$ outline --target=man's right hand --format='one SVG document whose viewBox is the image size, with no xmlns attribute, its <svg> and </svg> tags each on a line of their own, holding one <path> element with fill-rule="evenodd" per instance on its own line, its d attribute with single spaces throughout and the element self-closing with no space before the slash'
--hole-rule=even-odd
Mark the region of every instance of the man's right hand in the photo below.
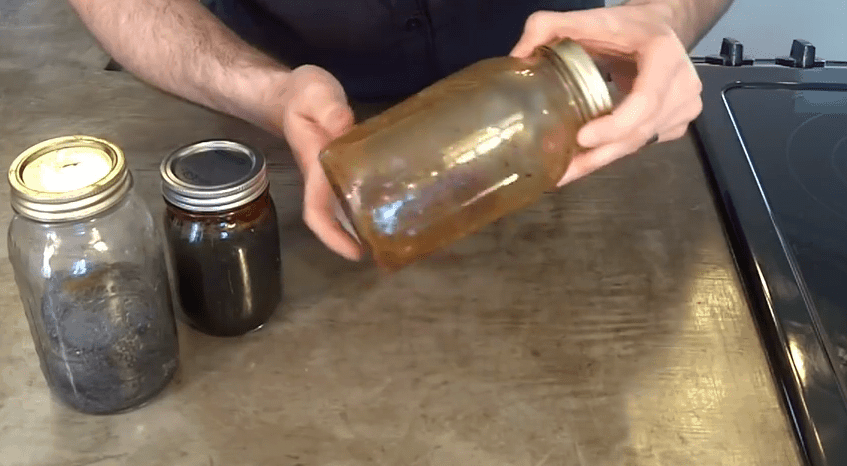
<svg viewBox="0 0 847 466">
<path fill-rule="evenodd" d="M 316 66 L 304 65 L 293 70 L 286 81 L 286 89 L 283 96 L 282 131 L 292 150 L 302 172 L 305 184 L 304 191 L 303 218 L 308 227 L 333 251 L 350 260 L 358 260 L 361 256 L 361 249 L 337 221 L 335 215 L 337 201 L 319 161 L 319 153 L 330 141 L 346 132 L 354 124 L 354 115 L 348 104 L 342 85 L 328 72 Z"/>
<path fill-rule="evenodd" d="M 202 105 L 240 118 L 277 134 L 283 133 L 293 150 L 305 179 L 304 221 L 331 250 L 349 259 L 357 259 L 361 256 L 360 248 L 335 220 L 335 198 L 319 163 L 318 154 L 328 142 L 346 131 L 354 122 L 353 116 L 341 84 L 326 71 L 314 66 L 303 66 L 290 71 L 276 61 L 247 44 L 215 17 L 198 0 L 68 0 L 85 24 L 112 57 L 139 78 L 161 89 Z"/>
</svg>

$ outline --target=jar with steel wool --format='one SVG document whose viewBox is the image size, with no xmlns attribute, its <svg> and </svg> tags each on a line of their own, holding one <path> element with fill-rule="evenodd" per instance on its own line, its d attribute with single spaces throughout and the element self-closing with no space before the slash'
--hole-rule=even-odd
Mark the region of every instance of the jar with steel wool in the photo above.
<svg viewBox="0 0 847 466">
<path fill-rule="evenodd" d="M 611 93 L 592 57 L 576 43 L 566 40 L 538 48 L 529 58 L 500 57 L 483 60 L 441 80 L 381 114 L 362 122 L 334 141 L 321 153 L 320 161 L 346 215 L 359 239 L 369 248 L 377 263 L 394 270 L 423 258 L 494 221 L 533 202 L 558 184 L 579 148 L 575 134 L 588 121 L 611 111 Z"/>
<path fill-rule="evenodd" d="M 50 389 L 63 402 L 82 412 L 96 414 L 116 413 L 140 406 L 161 392 L 173 377 L 178 364 L 177 333 L 160 230 L 144 202 L 134 192 L 133 179 L 121 150 L 109 142 L 87 136 L 74 136 L 48 140 L 27 150 L 17 157 L 9 170 L 10 197 L 14 215 L 8 229 L 8 253 L 43 373 Z"/>
<path fill-rule="evenodd" d="M 177 294 L 182 314 L 189 325 L 206 334 L 217 336 L 238 336 L 262 327 L 274 313 L 282 298 L 281 250 L 276 209 L 270 194 L 265 159 L 258 151 L 235 141 L 214 140 L 199 142 L 179 149 L 164 159 L 161 166 L 163 196 L 166 202 L 165 227 Z"/>
</svg>

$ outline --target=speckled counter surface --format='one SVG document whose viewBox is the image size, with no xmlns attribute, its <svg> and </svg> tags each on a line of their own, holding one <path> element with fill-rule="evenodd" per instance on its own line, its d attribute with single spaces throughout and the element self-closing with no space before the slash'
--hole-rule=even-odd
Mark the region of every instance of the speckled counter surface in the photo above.
<svg viewBox="0 0 847 466">
<path fill-rule="evenodd" d="M 94 417 L 75 413 L 53 401 L 42 378 L 6 254 L 5 233 L 0 244 L 0 445 L 1 466 L 224 465 L 337 466 L 380 465 L 495 466 L 646 465 L 799 465 L 796 448 L 747 305 L 691 138 L 653 147 L 548 196 L 536 204 L 429 259 L 393 275 L 384 275 L 368 263 L 349 264 L 324 249 L 300 222 L 300 179 L 284 143 L 251 127 L 154 91 L 125 74 L 99 71 L 104 57 L 73 20 L 39 40 L 76 37 L 80 59 L 61 62 L 40 59 L 28 33 L 7 13 L 25 0 L 7 0 L 5 22 L 0 18 L 0 164 L 5 167 L 27 146 L 54 136 L 82 133 L 103 137 L 124 147 L 138 187 L 158 215 L 164 207 L 158 192 L 158 162 L 168 151 L 191 141 L 213 137 L 235 137 L 261 148 L 270 157 L 272 192 L 278 207 L 283 238 L 286 303 L 263 330 L 239 339 L 211 338 L 180 325 L 181 367 L 176 379 L 160 397 L 141 409 L 120 416 Z M 5 228 L 11 215 L 6 181 L 0 184 L 0 223 Z M 33 0 L 31 8 L 63 11 Z"/>
</svg>

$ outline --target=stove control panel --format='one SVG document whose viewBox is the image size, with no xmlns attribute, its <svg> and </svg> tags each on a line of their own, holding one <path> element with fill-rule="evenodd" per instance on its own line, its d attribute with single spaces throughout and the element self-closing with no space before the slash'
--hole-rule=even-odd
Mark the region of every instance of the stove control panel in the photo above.
<svg viewBox="0 0 847 466">
<path fill-rule="evenodd" d="M 724 38 L 721 45 L 720 53 L 716 55 L 711 55 L 704 57 L 692 57 L 693 62 L 729 67 L 739 67 L 753 65 L 766 65 L 786 67 L 798 69 L 807 69 L 827 67 L 847 67 L 847 61 L 824 60 L 816 57 L 816 48 L 811 42 L 797 38 L 792 43 L 789 55 L 772 59 L 756 59 L 745 57 L 743 44 L 738 40 L 731 38 Z"/>
<path fill-rule="evenodd" d="M 776 59 L 776 64 L 797 68 L 810 68 L 825 66 L 825 61 L 815 57 L 816 50 L 814 45 L 807 41 L 803 40 L 795 39 L 792 44 L 790 56 L 780 57 Z"/>
<path fill-rule="evenodd" d="M 705 59 L 705 63 L 729 66 L 736 66 L 749 65 L 753 64 L 753 59 L 744 59 L 743 48 L 743 44 L 738 40 L 731 38 L 724 38 L 722 42 L 720 54 L 707 56 Z"/>
</svg>

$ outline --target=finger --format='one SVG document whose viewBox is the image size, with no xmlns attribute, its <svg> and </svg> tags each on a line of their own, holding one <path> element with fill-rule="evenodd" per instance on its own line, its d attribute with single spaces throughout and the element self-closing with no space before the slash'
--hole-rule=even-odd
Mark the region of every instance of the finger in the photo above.
<svg viewBox="0 0 847 466">
<path fill-rule="evenodd" d="M 634 153 L 643 145 L 644 141 L 630 141 L 619 142 L 600 147 L 578 155 L 573 159 L 564 177 L 559 181 L 558 186 L 562 186 L 587 175 L 627 155 Z"/>
<path fill-rule="evenodd" d="M 675 87 L 688 87 L 693 91 L 687 91 L 677 100 L 668 100 L 665 105 L 666 110 L 662 111 L 657 118 L 646 123 L 619 140 L 650 140 L 645 145 L 676 139 L 684 134 L 688 126 L 702 111 L 702 100 L 697 90 L 697 86 L 683 83 Z M 678 128 L 683 128 L 681 132 Z M 658 141 L 653 139 L 658 137 Z M 675 135 L 670 137 L 671 133 Z"/>
<path fill-rule="evenodd" d="M 604 150 L 597 149 L 578 156 L 574 163 L 575 167 L 561 180 L 559 186 L 590 173 L 622 157 L 640 150 L 648 146 L 681 138 L 688 130 L 690 120 L 677 118 L 672 121 L 681 121 L 673 126 L 655 132 L 651 132 L 655 126 L 651 124 L 641 128 L 628 138 L 605 146 Z"/>
<path fill-rule="evenodd" d="M 353 113 L 343 95 L 338 93 L 333 86 L 329 86 L 318 83 L 309 83 L 292 104 L 293 110 L 298 116 L 312 121 L 327 132 L 331 139 L 339 136 L 353 125 L 354 118 Z"/>
<path fill-rule="evenodd" d="M 689 120 L 684 122 L 675 124 L 669 128 L 664 129 L 660 132 L 653 133 L 652 136 L 641 144 L 639 148 L 642 148 L 659 143 L 671 141 L 680 138 L 685 135 L 688 130 L 690 124 Z M 639 139 L 633 139 L 633 145 Z"/>
<path fill-rule="evenodd" d="M 304 221 L 310 229 L 318 238 L 325 245 L 334 252 L 351 261 L 357 261 L 361 259 L 361 251 L 357 244 L 343 229 L 333 218 L 328 216 L 325 210 L 309 206 L 304 207 Z"/>
<path fill-rule="evenodd" d="M 701 95 L 702 85 L 698 77 L 690 74 L 687 68 L 683 67 L 678 74 L 669 93 L 672 97 L 665 100 L 664 106 L 657 117 L 647 122 L 632 132 L 620 138 L 620 140 L 631 139 L 637 140 L 650 137 L 661 136 L 660 141 L 676 139 L 676 137 L 669 138 L 665 137 L 671 132 L 677 133 L 679 127 L 687 128 L 688 124 L 698 116 L 702 110 L 702 100 Z"/>
<path fill-rule="evenodd" d="M 550 23 L 555 20 L 560 18 L 558 14 L 546 11 L 539 11 L 532 14 L 527 18 L 522 35 L 509 55 L 517 57 L 527 57 L 539 46 L 547 43 L 551 41 L 555 38 L 555 32 Z"/>
<path fill-rule="evenodd" d="M 526 56 L 536 47 L 560 38 L 568 37 L 587 46 L 624 56 L 635 56 L 638 60 L 638 73 L 630 93 L 610 115 L 602 117 L 587 125 L 580 131 L 579 142 L 583 147 L 595 148 L 622 138 L 658 114 L 664 101 L 663 90 L 669 85 L 669 76 L 675 76 L 679 69 L 688 59 L 683 46 L 670 29 L 641 24 L 625 24 L 609 10 L 590 10 L 570 13 L 538 12 L 528 17 L 523 35 L 513 50 L 513 55 Z"/>
<path fill-rule="evenodd" d="M 667 130 L 660 134 L 656 133 L 647 138 L 631 138 L 627 140 L 607 145 L 578 155 L 574 158 L 565 175 L 557 185 L 562 186 L 575 180 L 588 175 L 601 168 L 623 157 L 637 152 L 646 146 L 678 139 L 685 135 L 689 127 L 689 123 L 684 123 Z"/>
<path fill-rule="evenodd" d="M 660 112 L 662 116 L 661 120 L 665 127 L 671 127 L 683 121 L 690 121 L 697 117 L 702 109 L 702 83 L 696 72 L 688 66 L 682 66 L 672 80 L 672 84 L 666 93 L 667 97 L 665 101 L 663 110 Z"/>
<path fill-rule="evenodd" d="M 325 245 L 335 252 L 349 260 L 358 260 L 361 256 L 361 250 L 353 238 L 345 232 L 334 216 L 335 206 L 337 202 L 325 177 L 322 173 L 312 173 L 307 177 L 304 198 L 304 206 L 303 219 L 306 224 Z"/>
<path fill-rule="evenodd" d="M 642 139 L 646 134 L 657 135 L 659 139 L 650 143 L 664 142 L 676 139 L 685 134 L 691 122 L 695 120 L 699 112 L 700 105 L 693 103 L 688 103 L 687 105 L 677 108 L 672 115 L 664 116 L 660 119 L 667 123 L 657 130 L 654 124 L 647 125 L 632 135 L 631 139 Z"/>
<path fill-rule="evenodd" d="M 353 125 L 354 117 L 352 110 L 345 104 L 335 104 L 315 112 L 315 119 L 317 124 L 325 130 L 330 139 L 336 138 L 344 134 Z"/>
<path fill-rule="evenodd" d="M 671 39 L 656 39 L 655 44 L 646 47 L 638 63 L 639 71 L 634 81 L 632 90 L 611 114 L 596 119 L 583 126 L 578 135 L 578 142 L 584 147 L 593 148 L 619 140 L 652 120 L 657 120 L 660 113 L 670 99 L 665 90 L 674 83 L 667 78 L 675 76 L 687 58 L 683 55 L 670 57 L 666 54 L 678 52 Z"/>
<path fill-rule="evenodd" d="M 659 142 L 666 142 L 671 141 L 682 138 L 686 134 L 690 126 L 689 122 L 684 124 L 680 124 L 668 130 L 661 134 L 659 138 Z"/>
<path fill-rule="evenodd" d="M 577 140 L 580 146 L 587 148 L 595 148 L 628 139 L 638 130 L 645 127 L 647 122 L 657 119 L 660 105 L 654 95 L 633 92 L 624 99 L 620 106 L 607 116 L 600 117 L 583 125 L 577 136 Z M 648 138 L 655 130 L 650 128 L 646 137 Z"/>
<path fill-rule="evenodd" d="M 597 52 L 610 53 L 619 56 L 631 56 L 636 54 L 644 43 L 657 33 L 656 28 L 641 27 L 623 23 L 614 13 L 613 7 L 570 12 L 559 12 L 541 11 L 534 13 L 528 17 L 521 37 L 513 48 L 511 55 L 521 57 L 530 55 L 536 47 L 546 44 L 558 39 L 569 38 Z"/>
<path fill-rule="evenodd" d="M 548 44 L 558 39 L 567 37 L 580 43 L 606 42 L 620 32 L 610 35 L 609 17 L 601 10 L 594 10 L 564 13 L 560 12 L 542 11 L 535 12 L 527 18 L 522 35 L 511 52 L 511 56 L 522 57 L 529 56 L 537 47 Z"/>
<path fill-rule="evenodd" d="M 305 172 L 311 171 L 318 159 L 318 155 L 331 140 L 345 133 L 352 126 L 354 119 L 352 111 L 348 106 L 339 104 L 326 108 L 310 108 L 304 105 L 296 105 L 292 106 L 293 115 L 286 119 L 286 130 L 289 144 L 297 156 L 296 158 L 301 165 L 301 169 Z"/>
<path fill-rule="evenodd" d="M 702 97 L 698 94 L 692 98 L 684 100 L 677 105 L 662 118 L 666 121 L 666 126 L 671 127 L 681 124 L 687 124 L 695 120 L 700 114 L 703 108 Z"/>
<path fill-rule="evenodd" d="M 323 148 L 329 142 L 330 138 L 326 131 L 319 127 L 317 123 L 309 119 L 297 116 L 290 118 L 286 118 L 286 129 L 287 139 L 303 174 L 305 175 L 312 172 L 316 168 L 320 168 L 318 162 L 318 155 Z"/>
<path fill-rule="evenodd" d="M 338 254 L 350 260 L 358 260 L 361 256 L 361 251 L 356 242 L 343 229 L 334 217 L 335 208 L 337 203 L 318 159 L 318 154 L 329 140 L 328 134 L 316 123 L 303 117 L 292 119 L 290 123 L 292 134 L 298 135 L 290 140 L 291 147 L 298 155 L 297 159 L 301 165 L 301 171 L 305 177 L 305 184 L 303 206 L 303 219 L 306 224 L 325 245 Z"/>
</svg>

